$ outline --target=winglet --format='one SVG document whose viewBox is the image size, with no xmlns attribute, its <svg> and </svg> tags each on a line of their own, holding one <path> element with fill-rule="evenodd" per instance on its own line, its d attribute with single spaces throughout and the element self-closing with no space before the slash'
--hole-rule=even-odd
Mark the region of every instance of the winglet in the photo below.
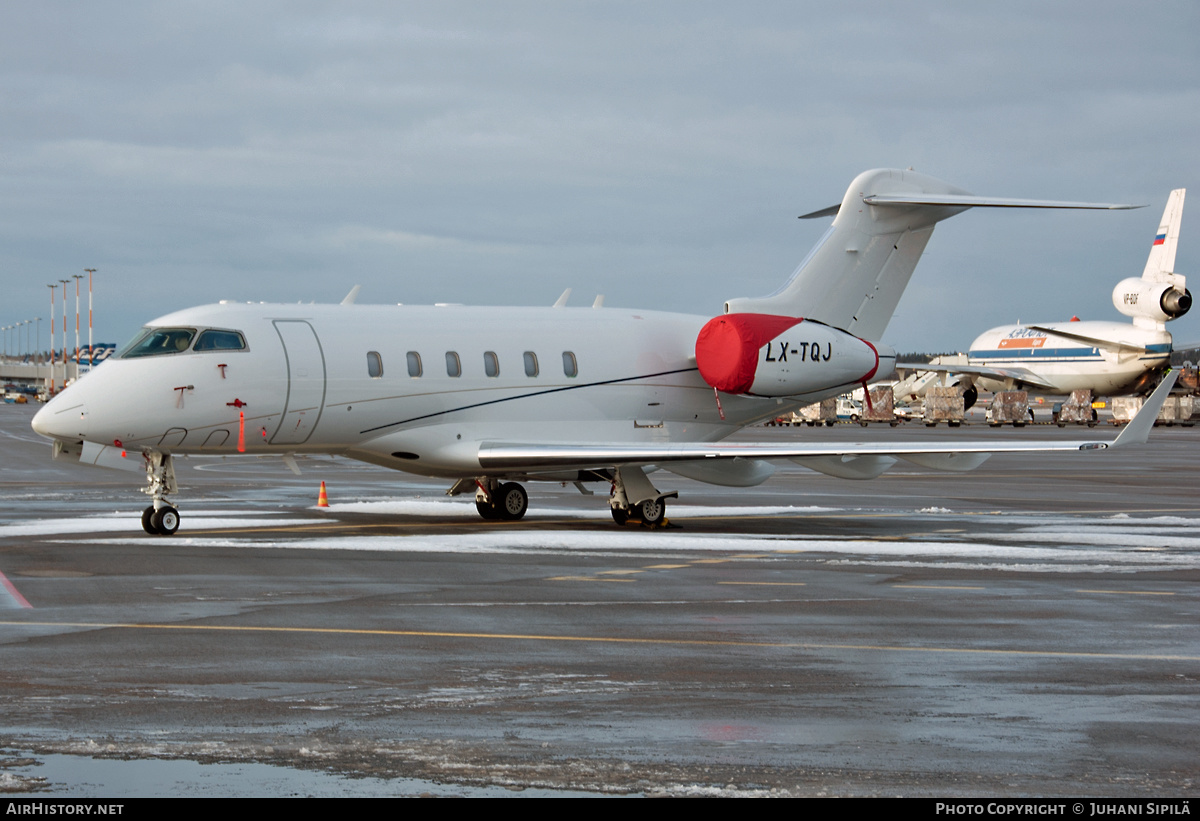
<svg viewBox="0 0 1200 821">
<path fill-rule="evenodd" d="M 342 305 L 350 305 L 354 304 L 361 289 L 362 285 L 355 285 L 341 302 Z"/>
<path fill-rule="evenodd" d="M 572 291 L 572 288 L 567 288 L 553 305 L 556 308 L 561 308 L 566 306 Z"/>
<path fill-rule="evenodd" d="M 1179 374 L 1179 370 L 1172 370 L 1167 373 L 1160 384 L 1143 405 L 1112 444 L 1111 447 L 1117 447 L 1129 444 L 1143 444 L 1147 442 L 1149 433 L 1154 424 L 1165 401 L 1176 381 Z"/>
</svg>

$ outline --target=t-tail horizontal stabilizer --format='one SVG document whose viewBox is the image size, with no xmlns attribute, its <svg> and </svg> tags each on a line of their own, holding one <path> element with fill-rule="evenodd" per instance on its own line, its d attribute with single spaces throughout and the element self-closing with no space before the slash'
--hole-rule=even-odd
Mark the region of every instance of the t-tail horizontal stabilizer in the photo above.
<svg viewBox="0 0 1200 821">
<path fill-rule="evenodd" d="M 737 298 L 725 302 L 725 313 L 747 313 L 799 317 L 819 321 L 872 341 L 880 339 L 937 223 L 973 207 L 1118 210 L 1139 207 L 1119 204 L 980 197 L 935 178 L 905 170 L 879 169 L 861 173 L 851 184 L 839 206 L 823 209 L 805 217 L 835 216 L 833 224 L 780 290 L 764 298 Z"/>
</svg>

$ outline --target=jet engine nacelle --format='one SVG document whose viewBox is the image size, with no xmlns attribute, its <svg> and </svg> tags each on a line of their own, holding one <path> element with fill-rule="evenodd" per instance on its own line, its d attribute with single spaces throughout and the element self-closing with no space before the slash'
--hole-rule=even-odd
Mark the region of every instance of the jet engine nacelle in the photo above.
<svg viewBox="0 0 1200 821">
<path fill-rule="evenodd" d="M 1119 312 L 1129 317 L 1145 317 L 1158 321 L 1168 321 L 1185 315 L 1191 307 L 1192 299 L 1190 292 L 1185 288 L 1181 290 L 1170 283 L 1149 281 L 1139 278 L 1128 278 L 1118 283 L 1113 292 L 1113 303 Z"/>
<path fill-rule="evenodd" d="M 803 395 L 850 384 L 865 383 L 880 370 L 880 352 L 874 344 L 853 335 L 818 322 L 800 318 L 762 314 L 734 313 L 713 318 L 701 329 L 696 342 L 696 358 L 699 371 L 707 383 L 721 392 L 773 397 Z M 892 360 L 886 369 L 894 364 L 895 353 L 885 348 L 884 357 Z"/>
</svg>

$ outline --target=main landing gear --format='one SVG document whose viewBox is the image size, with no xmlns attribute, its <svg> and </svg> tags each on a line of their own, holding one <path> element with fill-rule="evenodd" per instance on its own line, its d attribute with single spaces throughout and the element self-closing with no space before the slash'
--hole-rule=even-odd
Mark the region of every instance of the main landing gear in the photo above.
<svg viewBox="0 0 1200 821">
<path fill-rule="evenodd" d="M 666 526 L 666 499 L 679 496 L 677 492 L 661 493 L 652 485 L 639 466 L 628 466 L 593 475 L 588 481 L 611 478 L 612 484 L 609 506 L 614 521 L 619 525 L 636 522 L 648 527 Z M 470 479 L 461 479 L 447 491 L 447 495 L 456 496 L 474 490 L 476 508 L 482 519 L 513 521 L 523 518 L 528 509 L 528 494 L 522 485 L 515 482 L 505 482 L 492 476 Z M 583 491 L 581 482 L 575 484 Z"/>
<path fill-rule="evenodd" d="M 477 510 L 482 518 L 489 520 L 506 520 L 513 521 L 521 519 L 528 510 L 528 494 L 520 484 L 513 482 L 500 483 L 497 479 L 489 477 L 475 481 L 476 489 L 475 501 Z"/>
<path fill-rule="evenodd" d="M 141 519 L 144 532 L 153 535 L 172 535 L 178 530 L 180 522 L 179 511 L 166 499 L 167 495 L 177 492 L 177 488 L 171 455 L 152 451 L 143 454 L 147 476 L 147 487 L 142 490 L 153 498 L 153 504 L 143 511 Z"/>
<path fill-rule="evenodd" d="M 640 467 L 632 466 L 617 469 L 614 473 L 611 495 L 609 501 L 612 516 L 617 525 L 623 525 L 632 520 L 639 520 L 645 527 L 658 527 L 666 524 L 666 499 L 679 496 L 677 492 L 661 493 L 654 488 Z"/>
</svg>

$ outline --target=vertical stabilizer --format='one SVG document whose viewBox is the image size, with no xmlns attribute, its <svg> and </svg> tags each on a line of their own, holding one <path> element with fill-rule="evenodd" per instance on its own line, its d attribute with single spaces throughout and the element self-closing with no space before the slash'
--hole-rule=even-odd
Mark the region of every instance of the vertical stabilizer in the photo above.
<svg viewBox="0 0 1200 821">
<path fill-rule="evenodd" d="M 875 194 L 967 194 L 962 190 L 936 179 L 909 171 L 881 169 L 861 173 L 849 187 L 828 232 L 799 266 L 782 289 L 767 297 L 734 299 L 726 303 L 726 313 L 760 313 L 808 317 L 865 338 L 878 340 L 886 327 L 937 222 L 964 211 L 965 207 L 910 205 L 871 205 L 863 201 Z"/>
<path fill-rule="evenodd" d="M 1124 209 L 1136 206 L 1109 204 L 978 197 L 940 180 L 908 170 L 878 169 L 861 173 L 849 186 L 840 205 L 805 216 L 816 218 L 837 213 L 830 228 L 779 291 L 767 297 L 731 299 L 725 303 L 725 313 L 753 313 L 800 317 L 819 321 L 867 339 L 880 340 L 937 223 L 973 207 L 1003 207 Z"/>
<path fill-rule="evenodd" d="M 1186 189 L 1176 189 L 1171 192 L 1158 229 L 1156 233 L 1142 278 L 1151 281 L 1169 281 L 1174 271 L 1176 253 Z M 1182 289 L 1184 283 L 1171 283 Z"/>
</svg>

